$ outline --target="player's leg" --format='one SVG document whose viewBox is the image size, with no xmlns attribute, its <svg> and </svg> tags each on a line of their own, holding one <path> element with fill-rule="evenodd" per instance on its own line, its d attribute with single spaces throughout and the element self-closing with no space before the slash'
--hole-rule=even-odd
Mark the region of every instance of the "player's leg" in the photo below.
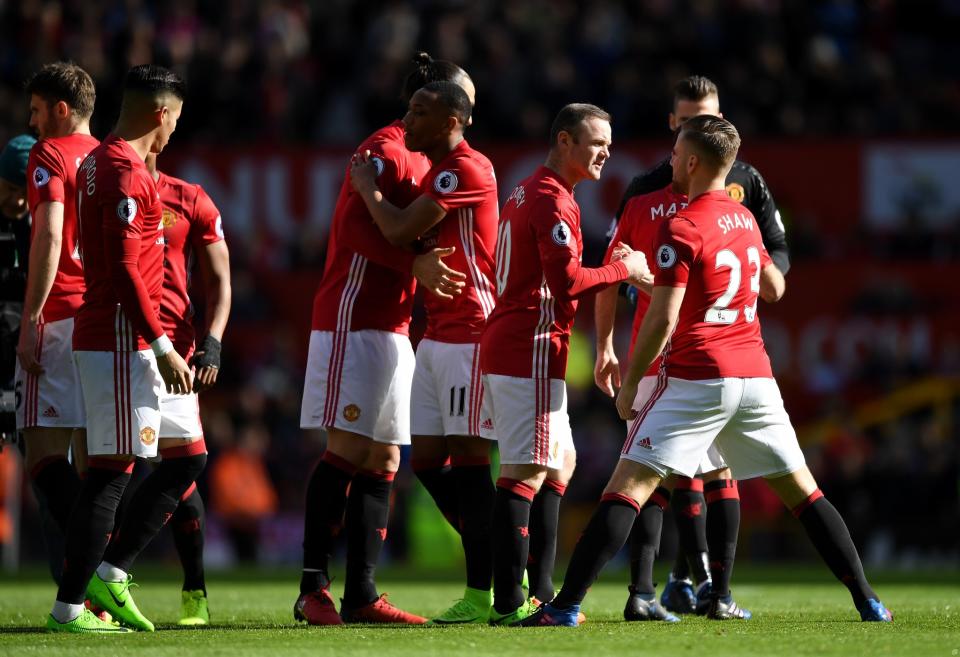
<svg viewBox="0 0 960 657">
<path fill-rule="evenodd" d="M 818 551 L 836 577 L 849 589 L 862 620 L 889 621 L 892 617 L 880 602 L 865 577 L 858 553 L 843 519 L 832 505 L 824 498 L 808 468 L 785 409 L 775 379 L 746 379 L 741 407 L 734 418 L 717 439 L 717 444 L 736 476 L 741 479 L 763 476 L 785 504 L 801 522 Z"/>
<path fill-rule="evenodd" d="M 209 623 L 209 616 L 203 566 L 204 524 L 204 507 L 194 480 L 179 496 L 177 506 L 168 520 L 184 575 L 181 597 L 180 625 L 200 625 Z M 186 453 L 206 454 L 200 417 L 198 396 L 194 393 L 187 395 L 173 395 L 162 391 L 161 396 L 161 424 L 159 432 L 160 451 L 165 463 L 168 458 L 175 458 Z M 144 483 L 151 483 L 149 478 Z"/>
<path fill-rule="evenodd" d="M 82 484 L 75 468 L 68 460 L 68 456 L 73 430 L 69 428 L 35 427 L 23 428 L 25 451 L 25 468 L 30 475 L 33 483 L 45 498 L 47 509 L 61 531 L 65 533 L 69 522 L 71 512 Z"/>
<path fill-rule="evenodd" d="M 657 487 L 640 510 L 631 530 L 629 540 L 631 580 L 628 599 L 624 609 L 624 619 L 630 621 L 659 621 L 676 622 L 680 619 L 657 602 L 653 574 L 654 566 L 660 543 L 664 512 L 670 500 L 670 491 L 662 485 Z"/>
<path fill-rule="evenodd" d="M 552 602 L 541 607 L 537 613 L 520 623 L 524 625 L 576 625 L 581 602 L 603 568 L 625 543 L 641 507 L 649 498 L 662 480 L 663 474 L 652 469 L 646 465 L 629 460 L 621 459 L 605 489 L 600 502 L 579 540 L 572 556 L 560 591 Z"/>
<path fill-rule="evenodd" d="M 546 477 L 548 469 L 561 469 L 563 461 L 562 443 L 570 430 L 566 407 L 566 390 L 563 380 L 525 378 L 494 375 L 483 375 L 484 399 L 489 404 L 499 447 L 501 464 L 494 507 L 492 530 L 494 553 L 494 606 L 490 619 L 491 624 L 512 624 L 530 615 L 534 611 L 521 586 L 529 555 L 531 505 Z"/>
<path fill-rule="evenodd" d="M 699 596 L 704 599 L 698 609 L 698 613 L 706 613 L 709 603 L 707 597 L 726 598 L 730 593 L 729 588 L 736 551 L 740 522 L 740 505 L 737 484 L 728 467 L 724 467 L 703 473 L 704 494 L 707 505 L 706 528 L 711 583 L 709 596 Z"/>
<path fill-rule="evenodd" d="M 707 551 L 706 522 L 707 505 L 704 496 L 704 484 L 702 479 L 674 476 L 671 482 L 673 515 L 677 527 L 679 544 L 677 554 L 664 595 L 673 610 L 679 613 L 693 613 L 696 608 L 688 603 L 695 603 L 695 597 L 684 595 L 688 592 L 692 593 L 693 585 L 699 586 L 709 579 L 709 559 Z M 669 588 L 675 589 L 675 593 L 667 592 Z M 684 587 L 683 582 L 692 582 Z M 679 584 L 671 586 L 675 581 Z"/>
<path fill-rule="evenodd" d="M 882 604 L 866 578 L 858 552 L 843 518 L 832 504 L 825 498 L 808 468 L 805 466 L 784 476 L 767 478 L 768 483 L 803 526 L 817 550 L 833 574 L 849 591 L 862 620 L 887 622 L 892 620 L 892 615 Z"/>
<path fill-rule="evenodd" d="M 549 469 L 543 485 L 535 497 L 531 507 L 530 518 L 530 544 L 527 568 L 529 578 L 530 596 L 540 601 L 551 601 L 555 593 L 553 578 L 556 554 L 560 504 L 576 466 L 576 453 L 571 440 L 569 449 L 564 449 L 563 465 L 557 469 Z"/>
<path fill-rule="evenodd" d="M 491 531 L 496 492 L 491 476 L 490 465 L 491 440 L 476 436 L 447 436 L 451 458 L 461 538 L 466 566 L 466 585 L 464 596 L 451 607 L 433 619 L 435 624 L 487 623 L 493 603 L 492 591 L 493 559 Z"/>
<path fill-rule="evenodd" d="M 79 352 L 74 354 L 80 375 L 86 413 L 88 461 L 88 471 L 72 513 L 66 539 L 64 571 L 55 605 L 47 624 L 48 630 L 69 632 L 98 631 L 116 631 L 115 626 L 105 623 L 83 608 L 83 600 L 87 596 L 123 623 L 141 629 L 152 630 L 154 625 L 141 615 L 129 593 L 129 579 L 111 584 L 93 576 L 102 558 L 114 526 L 116 511 L 124 490 L 129 482 L 135 456 L 151 457 L 156 455 L 156 433 L 160 425 L 158 389 L 163 385 L 152 352 Z"/>
<path fill-rule="evenodd" d="M 629 427 L 619 462 L 605 490 L 600 503 L 579 541 L 567 570 L 563 586 L 555 599 L 522 625 L 577 625 L 577 613 L 588 588 L 605 565 L 625 543 L 640 511 L 666 476 L 673 471 L 689 475 L 695 472 L 703 455 L 735 410 L 731 395 L 721 380 L 691 381 L 661 377 L 648 382 L 638 394 L 634 407 L 638 414 Z M 718 410 L 705 413 L 704 408 Z"/>
<path fill-rule="evenodd" d="M 463 416 L 468 398 L 465 387 L 468 381 L 452 381 L 447 387 L 444 375 L 447 364 L 444 357 L 459 359 L 459 353 L 444 353 L 445 348 L 462 345 L 448 345 L 424 338 L 418 345 L 411 394 L 411 426 L 412 440 L 411 467 L 420 482 L 431 496 L 443 516 L 456 531 L 460 532 L 460 523 L 457 517 L 458 506 L 455 486 L 444 427 L 444 420 L 459 413 Z"/>
</svg>

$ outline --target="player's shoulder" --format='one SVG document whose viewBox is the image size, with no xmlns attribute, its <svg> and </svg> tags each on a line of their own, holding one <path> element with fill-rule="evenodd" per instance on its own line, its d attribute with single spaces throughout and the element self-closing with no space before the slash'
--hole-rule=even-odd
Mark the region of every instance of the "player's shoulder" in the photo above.
<svg viewBox="0 0 960 657">
<path fill-rule="evenodd" d="M 649 169 L 634 177 L 630 182 L 624 194 L 624 198 L 628 200 L 634 197 L 662 191 L 672 182 L 672 169 L 670 165 L 669 159 L 664 159 Z"/>
<path fill-rule="evenodd" d="M 743 201 L 743 190 L 749 190 L 759 186 L 764 187 L 766 186 L 765 180 L 758 170 L 750 163 L 740 160 L 735 160 L 726 179 L 728 192 L 734 200 Z M 741 193 L 738 199 L 737 189 L 737 185 Z"/>
<path fill-rule="evenodd" d="M 452 173 L 467 180 L 473 184 L 495 183 L 495 176 L 492 163 L 484 154 L 472 148 L 464 141 L 460 146 L 452 151 L 433 168 L 438 178 L 445 172 Z"/>
<path fill-rule="evenodd" d="M 405 147 L 404 142 L 402 122 L 397 121 L 375 131 L 364 140 L 356 150 L 359 152 L 369 150 L 373 153 L 387 154 L 395 156 L 409 153 Z"/>
<path fill-rule="evenodd" d="M 676 195 L 671 191 L 671 182 L 655 190 L 641 193 L 629 197 L 626 201 L 621 219 L 639 213 L 645 217 L 649 216 L 651 208 L 658 208 L 662 205 L 669 202 L 673 202 Z"/>
<path fill-rule="evenodd" d="M 31 148 L 28 159 L 28 167 L 32 172 L 34 183 L 41 187 L 50 176 L 60 176 L 62 172 L 66 158 L 64 144 L 57 138 L 44 138 L 36 142 Z"/>
</svg>

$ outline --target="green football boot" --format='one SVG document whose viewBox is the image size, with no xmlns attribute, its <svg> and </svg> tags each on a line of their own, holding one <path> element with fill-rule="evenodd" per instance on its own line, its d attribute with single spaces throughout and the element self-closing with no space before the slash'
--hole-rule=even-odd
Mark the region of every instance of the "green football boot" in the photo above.
<svg viewBox="0 0 960 657">
<path fill-rule="evenodd" d="M 208 603 L 205 591 L 201 590 L 195 590 L 193 591 L 182 591 L 179 625 L 186 626 L 207 625 L 209 621 Z"/>
<path fill-rule="evenodd" d="M 462 599 L 457 600 L 450 608 L 431 620 L 429 624 L 438 625 L 471 624 L 486 624 L 489 619 L 492 607 L 493 595 L 491 590 L 480 590 L 467 587 Z"/>
<path fill-rule="evenodd" d="M 154 624 L 140 612 L 129 590 L 131 586 L 136 586 L 132 580 L 132 575 L 128 575 L 126 580 L 121 582 L 108 582 L 101 579 L 99 575 L 95 573 L 88 584 L 87 589 L 87 596 L 99 606 L 109 612 L 121 624 L 139 631 L 154 631 Z"/>
<path fill-rule="evenodd" d="M 501 614 L 491 607 L 488 623 L 492 626 L 510 626 L 517 625 L 522 621 L 535 613 L 538 609 L 528 599 L 523 602 L 520 607 L 513 611 L 506 614 Z"/>
<path fill-rule="evenodd" d="M 70 633 L 89 633 L 108 634 L 131 633 L 131 629 L 123 627 L 118 624 L 104 621 L 85 608 L 78 617 L 65 623 L 58 622 L 52 615 L 47 615 L 46 628 L 47 632 Z"/>
</svg>

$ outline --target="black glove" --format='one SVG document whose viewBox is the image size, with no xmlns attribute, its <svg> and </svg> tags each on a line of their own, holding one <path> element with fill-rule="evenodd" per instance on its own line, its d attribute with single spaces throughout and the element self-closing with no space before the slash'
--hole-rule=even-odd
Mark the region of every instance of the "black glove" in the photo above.
<svg viewBox="0 0 960 657">
<path fill-rule="evenodd" d="M 220 369 L 221 342 L 211 335 L 207 335 L 203 340 L 192 359 L 191 364 L 199 370 L 205 367 Z"/>
</svg>

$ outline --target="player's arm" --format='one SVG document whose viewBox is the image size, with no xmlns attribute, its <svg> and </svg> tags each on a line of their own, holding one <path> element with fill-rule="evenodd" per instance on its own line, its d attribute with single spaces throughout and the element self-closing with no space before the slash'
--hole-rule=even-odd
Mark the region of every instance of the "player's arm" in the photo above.
<svg viewBox="0 0 960 657">
<path fill-rule="evenodd" d="M 111 282 L 125 316 L 150 345 L 157 359 L 157 364 L 168 391 L 174 394 L 185 394 L 191 391 L 190 370 L 186 363 L 176 352 L 169 337 L 164 332 L 157 315 L 153 312 L 151 299 L 139 271 L 139 257 L 143 227 L 143 213 L 135 210 L 132 219 L 125 217 L 121 205 L 132 200 L 137 203 L 133 208 L 142 208 L 152 201 L 147 194 L 140 194 L 137 199 L 132 196 L 120 197 L 118 204 L 108 203 L 102 210 L 104 256 L 108 265 Z"/>
<path fill-rule="evenodd" d="M 204 283 L 204 291 L 206 303 L 206 334 L 194 355 L 192 363 L 196 369 L 193 389 L 198 392 L 215 385 L 220 366 L 221 345 L 230 312 L 232 295 L 230 272 L 229 251 L 225 240 L 220 240 L 206 245 L 198 251 L 200 266 Z"/>
<path fill-rule="evenodd" d="M 378 227 L 388 242 L 395 246 L 403 246 L 411 243 L 445 217 L 447 210 L 434 200 L 424 195 L 420 196 L 404 209 L 398 208 L 388 201 L 376 184 L 377 168 L 369 151 L 355 155 L 351 163 L 350 177 L 353 188 L 361 197 Z"/>
<path fill-rule="evenodd" d="M 29 260 L 25 299 L 17 350 L 17 355 L 24 370 L 34 375 L 43 374 L 43 369 L 36 357 L 38 334 L 37 328 L 42 310 L 54 283 L 61 255 L 64 211 L 64 204 L 58 200 L 38 203 L 32 217 L 34 228 L 29 254 Z"/>
<path fill-rule="evenodd" d="M 764 179 L 755 168 L 743 162 L 749 176 L 744 203 L 755 217 L 762 236 L 763 243 L 775 265 L 785 275 L 790 267 L 789 252 L 785 229 L 774 199 Z"/>
<path fill-rule="evenodd" d="M 636 414 L 632 407 L 640 380 L 654 361 L 659 356 L 676 326 L 686 287 L 658 286 L 653 289 L 650 303 L 638 333 L 633 352 L 616 404 L 620 417 L 625 420 L 632 420 Z"/>
<path fill-rule="evenodd" d="M 620 387 L 620 369 L 613 342 L 613 335 L 618 297 L 618 290 L 616 286 L 611 286 L 599 291 L 595 298 L 595 313 L 596 347 L 597 352 L 594 375 L 596 385 L 608 396 L 613 397 L 615 389 Z"/>
<path fill-rule="evenodd" d="M 762 299 L 769 303 L 774 303 L 780 300 L 785 292 L 785 278 L 778 266 L 774 263 L 769 263 L 761 269 L 760 284 L 760 290 L 759 294 Z"/>
</svg>

